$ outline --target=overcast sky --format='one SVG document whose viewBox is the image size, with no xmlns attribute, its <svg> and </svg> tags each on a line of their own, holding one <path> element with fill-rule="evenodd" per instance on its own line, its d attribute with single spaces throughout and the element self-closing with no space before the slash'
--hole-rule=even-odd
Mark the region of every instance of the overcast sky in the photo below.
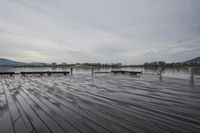
<svg viewBox="0 0 200 133">
<path fill-rule="evenodd" d="M 125 64 L 139 64 L 156 60 L 163 60 L 167 62 L 181 61 L 200 56 L 200 0 L 0 0 L 0 58 L 6 58 L 19 61 L 32 62 L 36 61 L 45 62 L 65 62 L 69 63 L 84 62 L 93 62 L 110 63 L 121 62 Z"/>
</svg>

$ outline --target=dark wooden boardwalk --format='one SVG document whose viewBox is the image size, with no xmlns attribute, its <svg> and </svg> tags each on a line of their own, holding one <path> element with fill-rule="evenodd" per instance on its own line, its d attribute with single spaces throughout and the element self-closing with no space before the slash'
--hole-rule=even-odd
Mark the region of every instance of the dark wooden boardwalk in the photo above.
<svg viewBox="0 0 200 133">
<path fill-rule="evenodd" d="M 147 77 L 132 77 L 125 75 L 118 75 L 114 76 L 108 75 L 102 75 L 94 76 L 88 75 L 62 76 L 26 76 L 0 77 L 0 133 L 84 133 L 153 133 L 200 133 L 200 85 L 190 85 L 188 80 L 174 80 L 166 79 L 161 82 L 157 79 L 151 79 Z"/>
</svg>

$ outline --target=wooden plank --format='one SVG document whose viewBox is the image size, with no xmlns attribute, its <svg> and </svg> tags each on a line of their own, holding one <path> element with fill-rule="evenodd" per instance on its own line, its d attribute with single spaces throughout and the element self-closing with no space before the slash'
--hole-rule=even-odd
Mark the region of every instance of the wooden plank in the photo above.
<svg viewBox="0 0 200 133">
<path fill-rule="evenodd" d="M 84 114 L 83 110 L 82 110 L 84 107 L 81 109 L 81 111 L 79 111 L 80 109 L 76 109 L 73 105 L 70 105 L 70 109 L 71 108 L 77 112 L 78 111 L 79 113 Z M 62 99 L 64 99 L 68 96 L 64 96 L 57 94 L 59 95 L 55 94 L 53 94 L 57 97 L 62 97 Z M 77 97 L 78 96 L 80 99 L 80 96 L 78 95 L 73 95 L 75 94 L 69 93 L 72 97 Z M 93 109 L 94 111 L 94 108 L 87 106 L 88 110 L 92 111 Z M 85 117 L 88 117 L 92 119 L 95 119 L 95 117 L 91 118 L 90 115 L 85 115 Z M 66 93 L 65 90 L 61 93 L 64 94 Z M 63 103 L 64 105 L 64 102 L 68 102 L 67 101 L 63 101 Z M 97 116 L 98 112 L 97 114 L 98 110 L 97 112 L 95 110 Z M 66 104 L 69 106 L 70 103 Z M 85 99 L 83 96 L 81 99 L 84 98 Z M 62 101 L 61 99 L 58 101 Z M 79 105 L 80 107 L 80 103 L 79 101 Z M 88 104 L 90 101 L 89 99 Z M 85 104 L 84 106 L 86 107 Z M 135 129 L 136 131 L 136 126 Z M 105 116 L 104 118 L 106 118 Z"/>
<path fill-rule="evenodd" d="M 78 115 L 73 111 L 70 110 L 62 105 L 58 105 L 64 109 L 62 110 L 66 112 L 66 110 L 69 114 L 69 111 L 71 115 L 74 116 L 79 117 L 77 118 L 81 120 L 83 118 L 78 116 L 80 115 Z M 104 131 L 105 132 L 106 132 L 105 128 Z M 28 88 L 30 88 L 29 86 Z M 33 86 L 33 85 L 32 84 L 32 86 Z M 35 89 L 36 89 L 36 88 L 35 87 Z M 43 89 L 42 88 L 42 90 L 43 90 Z M 47 98 L 48 98 L 48 97 L 47 96 Z M 44 100 L 44 99 L 43 98 L 43 100 Z M 84 121 L 85 121 L 85 120 L 84 119 Z M 76 125 L 77 125 L 77 124 L 76 123 Z M 97 126 L 96 125 L 96 127 L 97 127 Z M 84 128 L 83 127 L 83 129 L 84 129 Z M 99 127 L 99 129 L 100 129 L 100 128 Z M 102 128 L 102 130 L 103 130 L 103 129 Z"/>
<path fill-rule="evenodd" d="M 184 123 L 182 124 L 185 125 L 186 125 L 186 124 L 192 126 L 193 126 L 192 124 L 190 125 L 190 123 L 185 123 L 185 122 L 181 120 L 182 121 L 178 120 L 175 120 L 173 117 L 171 118 L 165 115 L 163 115 L 163 112 L 161 109 L 162 112 L 160 113 L 154 113 L 154 112 L 152 109 L 153 112 L 149 111 L 148 110 L 150 109 L 151 111 L 151 109 L 149 106 L 149 108 L 145 108 L 146 113 L 148 118 L 150 116 L 152 116 L 148 114 L 150 113 L 155 115 L 153 115 L 154 117 L 159 116 L 157 117 L 159 121 L 160 120 L 163 120 L 169 124 L 173 121 L 174 122 Z M 141 106 L 145 106 L 147 104 L 143 104 L 139 103 L 137 106 L 137 104 L 134 106 L 132 107 L 138 107 L 133 109 L 134 110 L 136 110 L 141 104 Z M 80 95 L 79 96 L 83 98 L 87 98 L 91 97 L 91 95 L 85 96 L 82 94 Z M 111 108 L 115 109 L 113 110 L 118 110 L 119 108 L 119 106 L 117 107 L 118 106 L 114 107 L 112 102 L 112 106 Z M 186 127 L 182 128 L 184 127 L 180 128 L 179 129 L 179 130 L 184 131 L 186 131 L 188 127 Z M 99 101 L 102 101 L 104 98 L 105 100 L 108 98 L 104 97 L 100 100 L 100 98 Z M 121 112 L 123 112 L 128 109 L 124 108 L 123 109 Z M 131 114 L 132 110 L 129 110 L 129 112 L 130 113 L 126 112 L 131 115 L 130 112 Z M 177 128 L 178 130 L 178 126 L 180 126 L 181 127 L 182 125 L 177 125 L 176 129 Z M 85 107 L 90 108 L 86 105 L 82 106 Z M 103 102 L 99 102 L 99 103 L 103 105 Z M 94 98 L 98 98 L 97 96 L 94 96 Z M 141 110 L 139 111 L 141 112 L 143 110 L 145 110 L 143 109 Z M 101 107 L 98 109 L 102 109 Z M 132 114 L 138 113 L 136 112 Z M 162 119 L 160 118 L 165 117 Z M 139 122 L 138 120 L 137 124 Z M 147 127 L 147 125 L 144 126 Z M 121 103 L 124 104 L 126 103 Z M 109 111 L 112 112 L 114 111 Z M 137 102 L 139 102 L 138 100 Z M 96 104 L 98 104 L 97 102 Z M 159 110 L 158 108 L 157 110 Z M 106 104 L 106 101 L 105 102 Z"/>
<path fill-rule="evenodd" d="M 60 98 L 58 99 L 59 96 L 58 95 L 49 93 L 45 91 L 45 95 L 46 95 L 57 102 L 58 103 L 60 103 L 60 105 L 63 109 L 64 110 L 68 110 L 68 113 L 71 109 L 71 112 L 75 112 L 79 114 L 81 114 L 85 117 L 83 118 L 87 118 L 88 120 L 88 116 L 92 121 L 94 118 L 91 118 L 90 115 L 84 116 L 84 112 L 81 110 L 79 109 L 81 108 L 77 108 L 72 105 L 71 105 L 64 100 L 65 99 Z M 132 133 L 134 130 L 129 126 L 128 130 L 129 129 L 130 129 L 129 131 L 125 130 L 127 131 L 125 132 L 130 132 L 131 129 Z M 123 123 L 119 121 L 117 122 L 119 122 L 118 125 L 119 127 L 120 123 L 122 125 L 124 125 Z M 41 87 L 42 90 L 46 90 L 46 88 Z M 122 127 L 127 128 L 128 125 L 124 124 L 127 125 Z M 112 119 L 111 121 L 115 123 L 114 119 L 113 121 Z M 141 133 L 144 131 L 140 130 Z M 93 123 L 96 123 L 94 120 Z M 135 126 L 135 130 L 137 130 L 136 128 Z M 37 89 L 36 87 L 35 89 Z"/>
<path fill-rule="evenodd" d="M 10 117 L 6 119 L 17 119 L 18 115 L 21 114 L 21 119 L 24 121 L 28 131 L 34 133 L 39 132 L 35 121 L 39 121 L 47 128 L 47 132 L 57 132 L 52 128 L 61 128 L 67 132 L 108 132 L 114 132 L 119 133 L 124 132 L 128 133 L 135 132 L 161 132 L 165 133 L 170 132 L 180 132 L 185 133 L 189 132 L 198 133 L 200 129 L 200 121 L 199 104 L 200 92 L 196 85 L 194 88 L 189 88 L 190 86 L 185 84 L 185 81 L 175 80 L 176 81 L 168 80 L 161 83 L 152 80 L 140 79 L 137 78 L 133 79 L 123 75 L 117 76 L 99 76 L 91 78 L 90 76 L 76 75 L 72 77 L 49 76 L 41 77 L 9 77 L 3 78 L 2 76 L 0 83 L 4 86 L 3 91 L 0 86 L 0 95 L 4 96 L 4 101 L 6 101 L 9 111 Z M 8 107 L 15 105 L 14 109 Z M 33 120 L 34 116 L 38 117 Z M 13 131 L 16 132 L 15 127 Z"/>
<path fill-rule="evenodd" d="M 57 96 L 54 98 L 63 97 L 58 99 L 60 100 L 57 100 L 62 103 L 62 104 L 67 106 L 75 112 L 79 113 L 80 114 L 81 114 L 87 118 L 91 119 L 95 124 L 96 122 L 105 127 L 108 127 L 104 125 L 101 124 L 105 124 L 103 123 L 99 123 L 100 122 L 99 120 L 95 120 L 95 119 L 99 114 L 97 113 L 98 111 L 94 113 L 96 114 L 95 117 L 91 117 L 91 115 L 85 114 L 84 110 L 81 110 L 84 108 L 79 109 L 81 108 L 77 108 L 73 106 L 75 105 L 71 105 L 71 104 L 64 100 L 63 102 L 63 99 L 65 99 L 65 96 L 61 97 L 63 96 L 62 95 L 53 94 L 53 95 L 49 94 L 50 95 L 54 97 L 54 95 Z M 90 108 L 86 107 L 89 108 L 87 109 L 91 111 L 95 109 L 94 108 Z M 116 121 L 112 120 L 112 118 L 108 120 L 112 122 L 112 123 Z M 100 115 L 101 117 L 107 119 L 107 117 L 103 117 Z M 73 95 L 72 95 L 72 97 L 78 97 Z M 120 127 L 120 125 L 118 122 L 118 127 Z M 136 126 L 134 129 L 137 130 Z M 127 126 L 126 126 L 123 128 L 127 128 Z M 127 130 L 123 132 L 128 132 Z M 64 94 L 63 91 L 62 94 Z M 109 129 L 111 129 L 110 126 Z M 141 129 L 140 132 L 142 132 Z M 80 107 L 80 102 L 79 105 Z M 65 103 L 67 102 L 67 104 Z"/>
<path fill-rule="evenodd" d="M 63 106 L 62 105 L 58 105 L 61 106 L 59 108 L 56 106 L 58 102 L 59 101 L 56 101 L 52 98 L 45 94 L 41 91 L 40 93 L 42 93 L 47 96 L 46 99 L 41 99 L 41 101 L 45 102 L 49 107 L 62 116 L 63 116 L 63 118 L 73 125 L 75 127 L 81 132 L 86 133 L 93 133 L 94 131 L 89 128 L 82 123 L 81 122 L 81 121 L 73 117 L 75 116 L 70 113 L 71 111 L 67 108 Z M 38 89 L 40 88 L 35 88 L 32 86 L 28 86 L 28 88 L 31 88 Z M 60 109 L 61 107 L 62 106 L 63 109 Z"/>
<path fill-rule="evenodd" d="M 112 122 L 113 123 L 114 123 L 120 127 L 121 125 L 124 128 L 129 130 L 130 131 L 135 132 L 133 131 L 141 132 L 141 133 L 146 131 L 144 130 L 142 130 L 135 125 L 130 125 L 132 124 L 125 122 L 127 121 L 122 122 L 122 120 L 115 119 L 117 118 L 115 117 L 111 117 L 111 114 L 106 114 L 104 113 L 106 112 L 102 113 L 99 112 L 101 108 L 97 109 L 99 110 L 95 110 L 95 108 L 93 108 L 89 106 L 86 105 L 86 103 L 83 107 L 79 101 L 79 108 L 81 107 L 81 109 L 86 109 L 86 108 L 97 115 L 98 115 Z M 81 110 L 73 106 L 73 105 L 68 103 L 67 105 L 66 102 L 68 101 L 65 101 L 65 97 L 61 95 L 62 96 L 60 96 L 56 94 L 53 94 L 57 97 L 62 97 L 62 99 L 59 99 L 59 103 L 60 102 L 64 105 L 66 105 L 72 109 L 73 110 L 82 114 L 84 114 L 83 110 Z M 80 98 L 81 97 L 81 99 L 87 99 L 86 97 L 82 97 L 81 95 L 76 95 L 78 94 L 69 93 L 74 97 Z M 89 115 L 85 115 L 85 117 L 89 117 L 90 119 L 90 115 L 88 116 Z M 54 95 L 48 94 L 52 96 Z M 93 111 L 94 109 L 95 111 Z M 127 130 L 126 132 L 128 132 Z M 89 100 L 90 102 L 90 99 Z"/>
<path fill-rule="evenodd" d="M 167 118 L 168 120 L 168 124 L 167 126 L 169 126 L 169 124 L 172 124 L 171 129 L 172 129 L 176 130 L 174 129 L 177 128 L 177 130 L 181 131 L 182 132 L 187 131 L 187 128 L 189 131 L 193 131 L 195 130 L 191 130 L 192 128 L 190 130 L 188 126 L 190 125 L 190 127 L 193 125 L 191 123 L 191 125 L 188 123 L 186 123 L 187 121 L 188 120 L 184 120 L 186 121 L 185 123 L 183 120 L 178 120 L 177 122 L 177 119 L 176 117 L 175 120 L 173 116 L 173 118 L 168 117 L 168 115 L 164 114 L 164 116 L 162 112 L 161 115 L 160 113 L 154 113 L 154 111 L 152 110 L 148 111 L 147 109 L 149 108 L 144 109 L 149 112 L 147 113 L 145 113 L 142 115 L 147 114 L 146 118 L 147 117 L 148 117 L 152 116 L 152 118 L 155 117 L 156 114 L 158 119 L 156 120 L 159 121 L 159 124 L 161 119 L 163 122 L 167 122 Z M 84 97 L 84 94 L 80 94 L 80 96 L 87 98 L 92 97 L 89 95 L 87 96 L 86 94 Z M 177 127 L 174 127 L 173 128 L 173 123 L 177 123 L 178 122 L 180 125 L 175 126 Z M 83 87 L 80 86 L 80 87 L 82 91 L 80 91 L 80 92 L 84 91 L 83 92 L 86 90 L 83 90 L 85 88 Z M 106 97 L 102 97 L 102 101 L 104 99 L 108 99 Z M 183 127 L 182 125 L 188 125 L 187 127 Z M 145 106 L 145 104 L 147 104 L 148 106 L 148 103 L 147 103 L 143 104 L 141 104 Z M 127 108 L 123 108 L 123 110 L 127 110 Z M 153 116 L 149 114 L 149 113 L 154 114 Z M 94 97 L 95 98 L 97 98 L 96 94 Z M 114 108 L 116 109 L 120 108 L 118 107 Z M 134 113 L 139 113 L 140 111 L 136 112 Z M 130 113 L 133 111 L 129 110 Z M 89 92 L 85 93 L 88 94 L 89 94 Z M 65 93 L 61 93 L 59 94 L 63 94 Z M 112 104 L 114 103 L 110 104 L 110 105 L 114 105 Z M 135 109 L 139 110 L 137 108 Z M 163 110 L 160 111 L 164 112 L 163 111 Z M 179 130 L 178 127 L 177 126 L 179 126 Z M 195 128 L 194 125 L 193 128 Z M 62 81 L 65 82 L 67 81 Z M 88 88 L 85 89 L 87 90 Z M 100 102 L 103 103 L 105 102 Z M 100 99 L 99 101 L 101 101 Z M 139 106 L 135 106 L 137 107 Z M 149 109 L 151 109 L 150 107 Z M 134 108 L 133 110 L 135 110 Z M 164 125 L 166 126 L 166 124 Z M 144 117 L 143 118 L 144 120 Z M 182 123 L 184 124 L 181 124 Z"/>
<path fill-rule="evenodd" d="M 27 133 L 28 131 L 25 124 L 24 123 L 24 122 L 15 104 L 14 100 L 13 100 L 11 95 L 10 92 L 5 84 L 3 86 L 5 91 L 5 95 L 7 99 L 8 105 L 10 112 L 11 116 L 12 124 L 15 130 L 15 133 Z"/>
<path fill-rule="evenodd" d="M 32 121 L 28 119 L 31 118 L 26 114 L 19 102 L 16 97 L 16 95 L 20 95 L 19 92 L 19 88 L 20 90 L 21 86 L 19 83 L 17 86 L 18 81 L 17 83 L 16 79 L 12 80 L 10 80 L 10 85 L 15 88 L 16 88 L 16 90 L 11 92 L 13 93 L 11 94 L 13 98 L 14 100 L 15 98 L 15 103 L 22 117 L 27 128 L 28 132 L 32 133 L 36 133 L 36 129 L 35 128 L 31 122 Z"/>
<path fill-rule="evenodd" d="M 17 95 L 16 97 L 22 107 L 26 114 L 26 115 L 34 127 L 37 133 L 49 133 L 51 132 L 49 128 L 47 127 L 36 113 L 37 112 L 34 112 L 32 108 L 31 108 L 27 102 L 21 95 Z"/>
<path fill-rule="evenodd" d="M 80 129 L 80 127 L 83 127 L 81 126 L 79 127 L 80 124 L 77 124 L 78 120 L 77 122 L 72 119 L 74 118 L 71 118 L 71 115 L 66 114 L 61 111 L 58 109 L 57 108 L 57 107 L 50 102 L 49 103 L 49 98 L 47 101 L 44 96 L 41 96 L 37 94 L 42 94 L 42 92 L 37 92 L 36 94 L 36 91 L 39 89 L 35 89 L 35 94 L 33 92 L 33 95 L 37 97 L 42 103 L 40 104 L 45 103 L 42 105 L 44 105 L 48 106 L 48 108 L 53 110 L 54 114 L 54 116 L 58 116 L 59 121 L 59 125 L 65 129 L 69 132 L 75 133 L 82 132 Z M 26 90 L 24 89 L 22 89 L 26 92 L 30 91 L 28 92 L 30 92 L 29 95 L 30 96 L 33 91 L 30 90 L 32 90 L 32 86 L 25 86 L 25 82 L 23 85 Z M 36 100 L 35 97 L 34 99 Z M 42 106 L 44 107 L 46 106 Z"/>
<path fill-rule="evenodd" d="M 36 130 L 34 126 L 31 122 L 31 120 L 29 120 L 29 117 L 25 112 L 22 107 L 19 103 L 20 102 L 16 102 L 16 105 L 19 110 L 20 113 L 22 117 L 27 128 L 28 132 L 32 133 L 36 133 Z"/>
<path fill-rule="evenodd" d="M 5 94 L 6 93 L 1 93 L 0 96 L 0 133 L 14 133 L 14 129 L 13 128 L 10 114 L 7 101 Z M 3 87 L 1 81 L 0 84 L 0 90 L 3 90 Z"/>
<path fill-rule="evenodd" d="M 43 111 L 41 107 L 36 103 L 31 100 L 27 94 L 26 94 L 22 91 L 20 91 L 20 93 L 23 97 L 25 100 L 26 98 L 26 100 L 33 110 L 40 118 L 45 125 L 49 128 L 51 132 L 62 133 L 64 133 L 63 129 L 58 125 L 60 124 L 56 124 L 47 113 Z"/>
<path fill-rule="evenodd" d="M 67 122 L 63 117 L 64 116 L 60 116 L 60 114 L 56 113 L 55 110 L 53 110 L 46 105 L 48 105 L 48 101 L 46 102 L 45 102 L 40 99 L 44 98 L 39 95 L 36 95 L 32 92 L 27 91 L 29 90 L 29 89 L 25 87 L 22 87 L 22 89 L 24 92 L 25 93 L 34 101 L 46 112 L 47 112 L 50 117 L 61 127 L 67 132 L 74 133 L 80 133 L 80 132 Z"/>
</svg>

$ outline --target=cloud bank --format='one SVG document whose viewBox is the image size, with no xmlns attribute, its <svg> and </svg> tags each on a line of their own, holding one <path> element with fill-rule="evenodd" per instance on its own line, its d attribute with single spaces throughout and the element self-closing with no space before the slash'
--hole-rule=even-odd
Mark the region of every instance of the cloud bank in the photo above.
<svg viewBox="0 0 200 133">
<path fill-rule="evenodd" d="M 186 60 L 200 55 L 200 13 L 200 0 L 172 0 L 174 1 L 165 0 L 80 0 L 0 0 L 0 57 L 30 62 L 36 61 L 49 62 L 65 62 L 69 63 L 84 62 L 99 62 L 103 63 L 110 62 L 121 62 L 125 64 L 139 64 L 147 61 L 162 60 L 169 62 Z"/>
</svg>

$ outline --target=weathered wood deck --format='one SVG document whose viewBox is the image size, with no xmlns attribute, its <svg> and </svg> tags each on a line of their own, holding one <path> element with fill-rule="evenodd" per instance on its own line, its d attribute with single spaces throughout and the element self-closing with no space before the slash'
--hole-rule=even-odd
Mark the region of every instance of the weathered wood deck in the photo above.
<svg viewBox="0 0 200 133">
<path fill-rule="evenodd" d="M 0 133 L 65 133 L 96 133 L 107 133 L 111 132 L 116 133 L 171 133 L 200 133 L 200 85 L 190 86 L 188 80 L 173 80 L 167 79 L 161 82 L 156 79 L 150 79 L 145 77 L 137 78 L 121 75 L 114 76 L 108 75 L 93 76 L 87 75 L 76 75 L 71 77 L 69 76 L 26 76 L 0 77 Z"/>
</svg>

